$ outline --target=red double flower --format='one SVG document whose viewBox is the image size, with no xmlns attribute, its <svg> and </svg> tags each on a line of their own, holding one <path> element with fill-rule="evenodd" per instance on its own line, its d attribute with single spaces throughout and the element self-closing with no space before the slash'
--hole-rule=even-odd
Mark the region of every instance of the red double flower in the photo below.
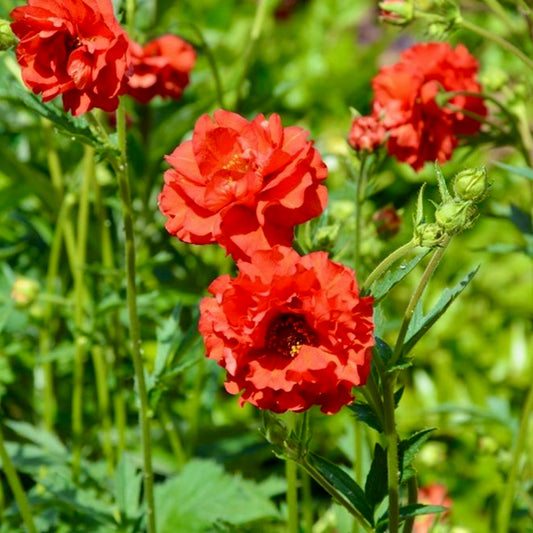
<svg viewBox="0 0 533 533">
<path fill-rule="evenodd" d="M 332 414 L 353 401 L 352 387 L 365 384 L 370 369 L 373 325 L 372 318 L 372 297 L 360 297 L 353 270 L 329 260 L 325 252 L 317 252 L 301 257 L 293 249 L 277 246 L 270 251 L 259 251 L 252 255 L 250 262 L 238 261 L 239 275 L 233 279 L 227 275 L 217 278 L 208 288 L 213 297 L 202 299 L 199 331 L 204 337 L 208 357 L 217 361 L 227 372 L 225 387 L 230 394 L 242 392 L 240 403 L 248 402 L 260 408 L 278 412 L 292 411 L 299 412 L 318 404 L 324 413 Z"/>
<path fill-rule="evenodd" d="M 479 131 L 483 117 L 488 113 L 480 92 L 481 87 L 477 80 L 478 62 L 462 44 L 453 49 L 448 43 L 426 43 L 415 45 L 402 53 L 400 62 L 382 68 L 372 82 L 374 93 L 372 116 L 354 119 L 349 138 L 350 144 L 356 149 L 375 149 L 383 137 L 379 124 L 386 131 L 386 150 L 400 161 L 408 163 L 416 170 L 420 170 L 426 162 L 438 161 L 442 163 L 450 159 L 454 148 L 458 145 L 459 136 L 473 135 Z"/>
<path fill-rule="evenodd" d="M 268 120 L 261 114 L 250 122 L 236 113 L 217 110 L 212 120 L 207 114 L 200 117 L 195 126 L 192 139 L 181 144 L 165 159 L 173 167 L 165 172 L 165 184 L 159 198 L 160 211 L 167 217 L 166 230 L 188 243 L 199 244 L 218 243 L 237 259 L 247 259 L 254 251 L 270 249 L 274 245 L 292 246 L 294 226 L 319 215 L 325 207 L 328 193 L 322 182 L 327 177 L 327 169 L 312 142 L 307 140 L 308 132 L 298 127 L 282 127 L 280 117 L 274 113 Z"/>
<path fill-rule="evenodd" d="M 176 35 L 164 35 L 147 43 L 143 46 L 131 41 L 132 71 L 127 82 L 127 93 L 134 98 L 142 103 L 146 103 L 156 96 L 166 97 L 176 99 L 180 98 L 184 89 L 189 84 L 189 75 L 195 64 L 196 54 L 193 47 L 188 43 Z"/>
<path fill-rule="evenodd" d="M 108 111 L 114 111 L 118 105 L 118 96 L 125 91 L 125 75 L 129 65 L 129 39 L 114 16 L 111 0 L 70 0 L 66 3 L 55 0 L 29 0 L 27 5 L 15 8 L 11 13 L 13 33 L 21 40 L 16 49 L 17 59 L 21 67 L 23 80 L 27 87 L 37 94 L 42 94 L 43 101 L 48 101 L 61 94 L 65 109 L 76 116 L 96 107 Z"/>
</svg>

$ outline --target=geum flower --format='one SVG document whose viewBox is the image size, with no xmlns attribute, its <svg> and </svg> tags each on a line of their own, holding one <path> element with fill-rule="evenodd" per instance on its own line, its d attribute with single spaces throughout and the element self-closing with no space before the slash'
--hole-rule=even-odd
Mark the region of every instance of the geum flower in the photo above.
<svg viewBox="0 0 533 533">
<path fill-rule="evenodd" d="M 113 7 L 110 0 L 29 0 L 27 5 L 15 8 L 10 14 L 14 21 L 10 26 L 20 40 L 16 49 L 16 56 L 21 68 L 22 78 L 27 87 L 37 94 L 41 93 L 44 103 L 62 94 L 64 109 L 77 116 L 95 107 L 108 111 L 114 111 L 118 105 L 118 96 L 125 91 L 125 75 L 129 65 L 129 42 L 126 34 L 121 28 L 113 13 Z"/>
<path fill-rule="evenodd" d="M 442 163 L 450 159 L 454 148 L 459 144 L 458 136 L 473 135 L 478 132 L 481 126 L 480 119 L 486 116 L 487 110 L 481 96 L 459 94 L 449 98 L 444 105 L 439 99 L 442 93 L 453 92 L 480 93 L 481 87 L 477 80 L 478 62 L 462 44 L 453 49 L 446 43 L 418 44 L 403 52 L 398 63 L 382 68 L 372 83 L 374 95 L 372 116 L 381 122 L 387 133 L 387 151 L 400 161 L 409 163 L 415 170 L 420 170 L 427 161 L 433 162 L 437 160 Z"/>
<path fill-rule="evenodd" d="M 165 159 L 173 167 L 165 172 L 165 184 L 159 198 L 160 211 L 167 217 L 166 229 L 186 243 L 204 244 L 217 242 L 236 259 L 248 259 L 255 250 L 268 249 L 277 244 L 291 247 L 294 226 L 319 215 L 325 207 L 327 200 L 327 190 L 321 182 L 327 177 L 327 169 L 313 143 L 307 140 L 308 132 L 298 127 L 282 127 L 280 117 L 275 113 L 267 120 L 262 114 L 250 121 L 232 112 L 217 110 L 212 120 L 207 114 L 200 117 L 195 126 L 192 139 L 181 144 Z"/>
<path fill-rule="evenodd" d="M 208 290 L 214 297 L 204 298 L 200 305 L 199 331 L 203 335 L 208 358 L 216 360 L 227 372 L 225 387 L 230 394 L 238 394 L 241 390 L 240 404 L 248 402 L 260 408 L 279 413 L 287 411 L 301 412 L 317 404 L 324 413 L 332 414 L 353 401 L 352 388 L 365 384 L 370 368 L 373 340 L 372 297 L 360 298 L 353 270 L 329 260 L 326 252 L 317 252 L 301 257 L 293 249 L 277 246 L 270 251 L 257 251 L 249 262 L 238 261 L 239 275 L 233 279 L 225 275 L 214 280 Z"/>
<path fill-rule="evenodd" d="M 189 82 L 189 75 L 195 64 L 196 54 L 193 47 L 188 43 L 176 35 L 164 35 L 153 40 L 142 46 L 135 42 L 131 41 L 132 67 L 132 72 L 127 81 L 127 93 L 141 103 L 146 103 L 156 96 L 175 99 L 181 98 L 183 91 Z"/>
<path fill-rule="evenodd" d="M 425 505 L 443 506 L 451 509 L 452 501 L 448 495 L 446 485 L 435 483 L 425 487 L 418 488 L 418 502 Z M 433 514 L 425 515 L 416 517 L 413 528 L 413 533 L 428 533 L 432 531 L 436 522 L 444 522 L 451 511 L 445 511 L 437 517 Z"/>
</svg>

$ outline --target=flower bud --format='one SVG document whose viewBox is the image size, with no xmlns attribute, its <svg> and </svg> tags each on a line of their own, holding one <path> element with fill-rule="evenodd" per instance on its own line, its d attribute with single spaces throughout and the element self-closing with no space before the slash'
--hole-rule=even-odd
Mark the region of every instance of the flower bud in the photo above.
<svg viewBox="0 0 533 533">
<path fill-rule="evenodd" d="M 14 301 L 16 306 L 21 308 L 29 306 L 34 302 L 38 295 L 40 288 L 39 284 L 37 281 L 30 278 L 23 277 L 19 277 L 14 280 L 11 292 L 11 297 Z"/>
<path fill-rule="evenodd" d="M 385 0 L 379 3 L 381 20 L 396 25 L 406 25 L 414 19 L 414 8 L 412 0 Z"/>
<path fill-rule="evenodd" d="M 402 219 L 392 204 L 390 204 L 377 211 L 373 216 L 373 220 L 376 224 L 376 230 L 379 237 L 383 239 L 388 239 L 394 237 L 400 230 Z"/>
<path fill-rule="evenodd" d="M 453 183 L 453 189 L 456 197 L 462 200 L 477 203 L 481 201 L 486 196 L 488 189 L 488 179 L 485 167 L 467 169 L 460 172 L 455 176 Z"/>
<path fill-rule="evenodd" d="M 327 250 L 332 248 L 336 241 L 339 232 L 340 226 L 339 224 L 330 224 L 318 228 L 315 234 L 315 238 L 318 245 L 320 249 Z"/>
<path fill-rule="evenodd" d="M 437 223 L 442 226 L 448 235 L 452 235 L 464 230 L 471 226 L 474 220 L 477 210 L 470 201 L 463 201 L 451 200 L 440 205 L 435 212 L 435 218 Z"/>
<path fill-rule="evenodd" d="M 4 19 L 0 19 L 0 51 L 8 50 L 15 47 L 18 41 L 11 29 L 10 22 Z"/>
<path fill-rule="evenodd" d="M 443 227 L 436 223 L 423 223 L 416 226 L 415 231 L 415 237 L 419 245 L 425 247 L 431 248 L 440 245 L 446 237 L 446 233 Z"/>
</svg>

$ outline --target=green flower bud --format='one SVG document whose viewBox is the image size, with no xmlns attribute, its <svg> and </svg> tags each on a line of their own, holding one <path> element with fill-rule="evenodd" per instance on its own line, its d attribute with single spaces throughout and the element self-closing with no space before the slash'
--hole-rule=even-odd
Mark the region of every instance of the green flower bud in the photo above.
<svg viewBox="0 0 533 533">
<path fill-rule="evenodd" d="M 435 212 L 435 218 L 437 223 L 444 228 L 445 232 L 449 235 L 452 235 L 464 230 L 471 226 L 475 218 L 477 210 L 470 201 L 461 201 L 451 200 L 440 205 Z"/>
<path fill-rule="evenodd" d="M 385 0 L 379 3 L 379 7 L 381 10 L 380 15 L 382 20 L 395 25 L 406 25 L 414 19 L 414 6 L 412 1 L 408 0 Z"/>
<path fill-rule="evenodd" d="M 456 197 L 462 200 L 477 203 L 481 201 L 486 195 L 489 187 L 487 173 L 485 167 L 467 169 L 460 172 L 455 176 L 453 183 L 453 189 Z"/>
<path fill-rule="evenodd" d="M 36 299 L 39 293 L 40 287 L 38 282 L 30 278 L 23 277 L 19 277 L 14 280 L 11 292 L 11 297 L 14 301 L 16 306 L 22 308 L 30 306 Z"/>
<path fill-rule="evenodd" d="M 263 432 L 267 440 L 272 446 L 275 453 L 279 455 L 283 453 L 287 441 L 289 437 L 289 430 L 283 421 L 278 417 L 268 412 L 264 412 L 263 417 Z"/>
<path fill-rule="evenodd" d="M 14 34 L 11 29 L 10 22 L 6 20 L 0 18 L 0 51 L 8 50 L 16 46 L 18 40 Z"/>
<path fill-rule="evenodd" d="M 440 245 L 446 237 L 446 233 L 443 227 L 436 223 L 423 223 L 416 226 L 415 231 L 415 237 L 419 245 L 425 247 L 431 248 Z"/>
<path fill-rule="evenodd" d="M 321 249 L 331 249 L 335 243 L 339 232 L 340 226 L 339 224 L 334 224 L 330 225 L 326 225 L 318 228 L 315 234 L 315 238 L 316 242 Z"/>
</svg>

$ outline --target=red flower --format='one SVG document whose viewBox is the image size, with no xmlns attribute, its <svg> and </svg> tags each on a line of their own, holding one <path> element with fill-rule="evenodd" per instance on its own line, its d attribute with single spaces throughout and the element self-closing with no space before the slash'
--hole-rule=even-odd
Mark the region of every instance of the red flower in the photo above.
<svg viewBox="0 0 533 533">
<path fill-rule="evenodd" d="M 200 305 L 201 314 L 199 329 L 204 338 L 208 357 L 215 360 L 227 371 L 226 390 L 233 395 L 243 390 L 240 403 L 248 402 L 260 408 L 275 412 L 302 411 L 318 404 L 324 413 L 332 414 L 353 400 L 352 387 L 365 384 L 370 368 L 373 327 L 371 297 L 360 298 L 354 272 L 345 266 L 329 261 L 326 252 L 317 252 L 301 257 L 293 249 L 277 246 L 270 251 L 258 251 L 252 257 L 250 263 L 238 261 L 239 275 L 232 280 L 227 274 L 218 278 L 208 288 L 215 298 L 204 298 Z"/>
<path fill-rule="evenodd" d="M 389 204 L 382 208 L 375 213 L 372 218 L 376 225 L 377 234 L 380 238 L 387 239 L 394 237 L 399 231 L 403 220 L 392 204 Z"/>
<path fill-rule="evenodd" d="M 44 103 L 62 93 L 64 109 L 71 111 L 73 115 L 78 116 L 95 107 L 111 112 L 118 107 L 118 95 L 123 93 L 125 75 L 129 61 L 129 46 L 127 37 L 114 16 L 112 3 L 108 0 L 29 0 L 28 5 L 16 8 L 10 13 L 14 21 L 10 26 L 20 40 L 16 50 L 17 60 L 21 66 L 23 82 L 35 93 L 41 93 Z"/>
<path fill-rule="evenodd" d="M 438 102 L 438 93 L 455 91 L 480 92 L 482 88 L 476 80 L 478 65 L 476 60 L 463 45 L 458 45 L 454 51 L 447 43 L 418 44 L 403 52 L 400 62 L 388 67 L 383 67 L 373 81 L 375 96 L 373 104 L 375 114 L 380 117 L 389 133 L 387 147 L 389 152 L 399 160 L 409 163 L 415 170 L 421 169 L 425 162 L 437 160 L 442 163 L 450 159 L 453 150 L 458 143 L 457 135 L 472 135 L 478 132 L 481 125 L 479 121 L 462 112 L 462 110 L 483 117 L 488 113 L 481 97 L 459 95 L 450 99 L 447 106 L 443 107 Z"/>
<path fill-rule="evenodd" d="M 372 152 L 385 142 L 386 129 L 381 122 L 376 116 L 370 115 L 372 116 L 364 116 L 355 118 L 352 123 L 348 139 L 350 146 L 358 151 L 365 151 Z"/>
<path fill-rule="evenodd" d="M 450 508 L 452 504 L 452 501 L 448 495 L 446 485 L 436 483 L 425 487 L 418 489 L 418 502 L 427 505 L 438 505 Z M 450 512 L 446 511 L 441 514 L 440 518 L 436 518 L 434 514 L 420 516 L 416 518 L 413 528 L 413 533 L 428 533 L 433 529 L 434 521 L 442 521 Z"/>
<path fill-rule="evenodd" d="M 307 132 L 299 127 L 282 128 L 279 115 L 273 114 L 268 120 L 261 114 L 251 122 L 232 112 L 219 110 L 214 113 L 214 121 L 206 114 L 197 121 L 192 139 L 181 144 L 166 159 L 173 167 L 165 172 L 165 185 L 159 197 L 159 209 L 168 219 L 165 226 L 170 233 L 189 243 L 202 244 L 217 242 L 237 259 L 246 259 L 257 249 L 268 249 L 277 244 L 290 246 L 293 238 L 293 227 L 322 213 L 327 201 L 327 190 L 321 183 L 327 176 L 327 169 L 311 141 L 307 141 Z"/>
<path fill-rule="evenodd" d="M 184 89 L 189 84 L 189 74 L 195 64 L 196 56 L 194 49 L 189 43 L 174 35 L 165 35 L 147 43 L 144 47 L 131 41 L 133 72 L 128 81 L 127 93 L 142 103 L 146 103 L 157 95 L 176 99 L 180 98 Z"/>
</svg>

